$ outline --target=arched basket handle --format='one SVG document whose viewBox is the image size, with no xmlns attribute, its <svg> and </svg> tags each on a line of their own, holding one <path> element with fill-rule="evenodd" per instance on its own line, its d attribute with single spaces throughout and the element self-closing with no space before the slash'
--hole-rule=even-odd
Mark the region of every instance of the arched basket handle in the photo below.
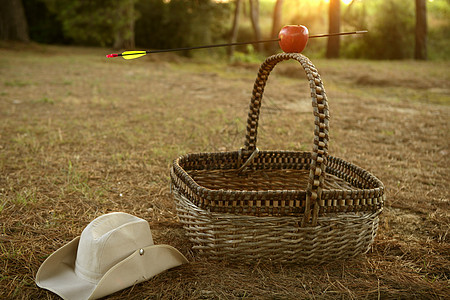
<svg viewBox="0 0 450 300">
<path fill-rule="evenodd" d="M 311 155 L 310 171 L 306 193 L 305 212 L 301 223 L 302 227 L 309 225 L 316 226 L 318 217 L 320 199 L 321 199 L 325 176 L 325 172 L 327 161 L 329 133 L 329 112 L 326 94 L 320 76 L 315 67 L 309 59 L 303 55 L 296 53 L 282 53 L 268 57 L 264 62 L 260 68 L 254 85 L 247 122 L 247 132 L 244 147 L 242 150 L 243 157 L 251 157 L 254 152 L 258 151 L 256 146 L 257 138 L 257 133 L 260 110 L 264 89 L 270 73 L 278 62 L 292 59 L 298 61 L 304 69 L 310 84 L 312 104 L 315 124 L 313 149 Z"/>
</svg>

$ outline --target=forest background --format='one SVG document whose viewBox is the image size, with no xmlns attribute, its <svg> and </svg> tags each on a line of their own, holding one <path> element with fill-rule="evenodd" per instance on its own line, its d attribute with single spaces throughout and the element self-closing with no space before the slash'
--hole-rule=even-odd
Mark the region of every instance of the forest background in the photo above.
<svg viewBox="0 0 450 300">
<path fill-rule="evenodd" d="M 76 0 L 7 0 L 0 14 L 0 40 L 11 40 L 32 41 L 36 43 L 112 47 L 119 49 L 141 48 L 159 49 L 194 46 L 237 41 L 249 41 L 276 37 L 281 27 L 287 24 L 303 24 L 313 34 L 337 31 L 368 30 L 368 35 L 345 37 L 345 42 L 330 44 L 332 39 L 317 39 L 310 43 L 304 53 L 311 57 L 331 57 L 377 59 L 418 59 L 446 60 L 450 58 L 450 0 L 306 0 L 248 0 L 129 0 L 125 1 L 105 0 L 88 1 Z M 236 48 L 237 53 L 227 53 L 235 59 L 250 59 L 254 53 L 270 54 L 278 50 L 277 46 L 272 43 L 261 47 L 243 46 Z M 209 54 L 221 56 L 228 52 L 224 49 L 214 49 Z M 196 55 L 193 51 L 183 55 Z M 330 52 L 330 47 L 338 48 Z"/>
</svg>

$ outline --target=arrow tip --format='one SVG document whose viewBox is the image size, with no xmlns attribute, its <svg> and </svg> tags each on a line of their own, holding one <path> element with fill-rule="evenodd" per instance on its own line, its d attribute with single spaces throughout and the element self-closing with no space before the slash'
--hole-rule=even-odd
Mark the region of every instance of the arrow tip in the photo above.
<svg viewBox="0 0 450 300">
<path fill-rule="evenodd" d="M 118 57 L 118 54 L 109 54 L 105 56 L 108 58 Z"/>
</svg>

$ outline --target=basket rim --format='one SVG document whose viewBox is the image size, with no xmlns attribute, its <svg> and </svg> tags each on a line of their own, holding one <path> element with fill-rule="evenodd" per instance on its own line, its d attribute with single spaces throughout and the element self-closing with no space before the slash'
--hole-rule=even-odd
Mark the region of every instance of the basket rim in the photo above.
<svg viewBox="0 0 450 300">
<path fill-rule="evenodd" d="M 173 165 L 171 169 L 171 179 L 173 185 L 178 189 L 180 184 L 176 182 L 179 180 L 198 196 L 205 200 L 205 203 L 195 203 L 201 207 L 217 206 L 215 202 L 211 200 L 221 196 L 247 197 L 253 199 L 259 198 L 263 201 L 270 196 L 286 196 L 299 199 L 304 199 L 307 194 L 307 190 L 234 190 L 220 189 L 218 190 L 210 189 L 199 184 L 191 177 L 184 167 L 184 162 L 188 161 L 194 166 L 193 162 L 197 159 L 208 160 L 212 162 L 221 158 L 228 158 L 230 166 L 233 164 L 232 159 L 236 160 L 236 165 L 240 151 L 227 151 L 225 152 L 208 152 L 190 153 L 180 156 L 173 161 Z M 356 187 L 356 190 L 342 189 L 324 189 L 319 200 L 319 206 L 323 209 L 336 206 L 351 206 L 353 211 L 365 211 L 369 210 L 373 211 L 383 206 L 384 198 L 384 185 L 379 179 L 368 171 L 356 165 L 339 158 L 328 155 L 328 160 L 331 164 L 350 171 L 358 176 L 366 182 L 370 182 L 371 188 L 362 188 Z M 290 155 L 299 157 L 302 156 L 306 159 L 310 159 L 311 152 L 304 151 L 274 150 L 264 150 L 259 152 L 259 157 L 270 156 L 289 157 Z M 348 182 L 347 178 L 340 172 L 335 172 L 335 174 L 329 173 Z M 367 203 L 364 199 L 376 199 L 381 198 L 375 203 Z M 233 170 L 236 168 L 212 168 L 210 170 Z M 287 170 L 300 168 L 279 168 Z M 327 170 L 331 170 L 333 166 L 327 166 Z M 203 166 L 197 170 L 206 170 Z M 363 197 L 362 201 L 358 200 Z"/>
</svg>

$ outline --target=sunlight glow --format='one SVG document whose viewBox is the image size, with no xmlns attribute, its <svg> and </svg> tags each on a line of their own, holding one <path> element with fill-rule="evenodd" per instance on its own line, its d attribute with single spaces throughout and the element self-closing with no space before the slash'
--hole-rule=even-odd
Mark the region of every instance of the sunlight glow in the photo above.
<svg viewBox="0 0 450 300">
<path fill-rule="evenodd" d="M 353 1 L 351 0 L 340 0 L 346 5 L 347 5 L 351 3 Z M 324 2 L 329 3 L 330 0 L 324 0 Z"/>
</svg>

